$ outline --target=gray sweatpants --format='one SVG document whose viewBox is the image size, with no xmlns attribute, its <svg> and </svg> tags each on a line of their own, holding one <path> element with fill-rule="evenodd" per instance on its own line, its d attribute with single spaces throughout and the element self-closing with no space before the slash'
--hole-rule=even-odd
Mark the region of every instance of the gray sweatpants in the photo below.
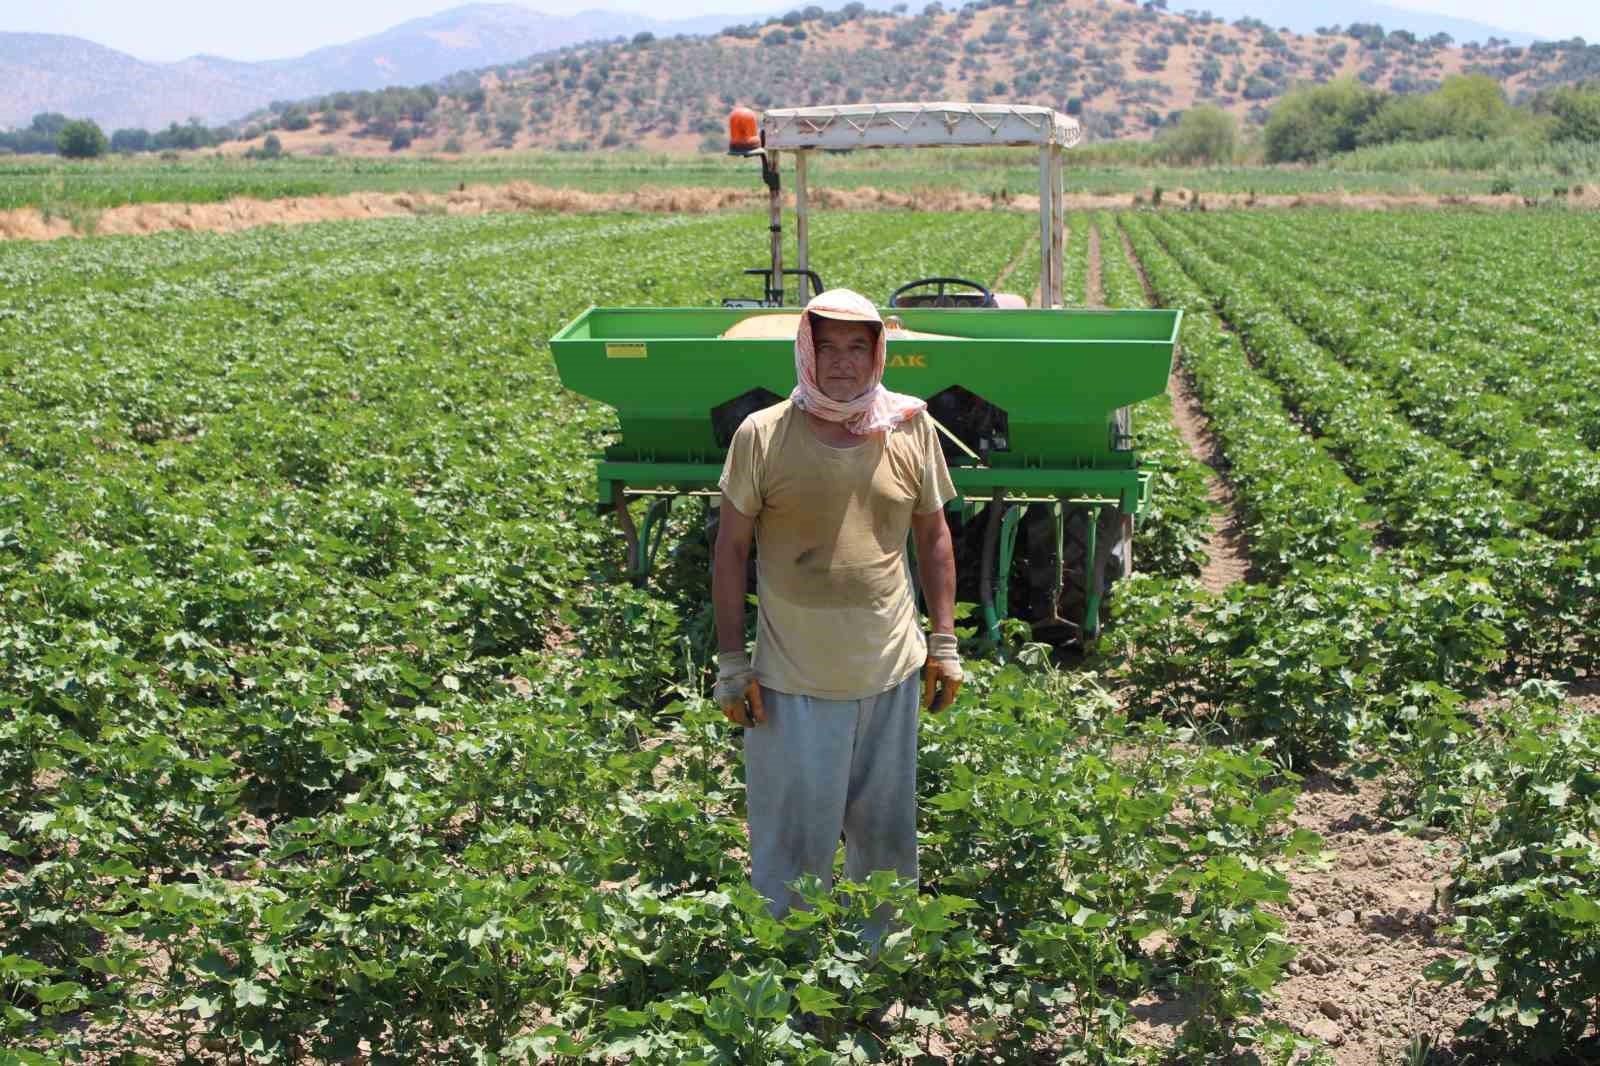
<svg viewBox="0 0 1600 1066">
<path fill-rule="evenodd" d="M 786 884 L 804 873 L 814 874 L 831 887 L 833 863 L 842 831 L 846 844 L 845 878 L 860 881 L 874 870 L 890 870 L 911 881 L 918 877 L 916 833 L 916 764 L 921 672 L 914 672 L 897 686 L 874 697 L 850 701 L 824 700 L 762 688 L 766 722 L 744 730 L 744 748 L 753 886 L 770 900 L 773 916 L 780 916 L 799 900 Z"/>
</svg>

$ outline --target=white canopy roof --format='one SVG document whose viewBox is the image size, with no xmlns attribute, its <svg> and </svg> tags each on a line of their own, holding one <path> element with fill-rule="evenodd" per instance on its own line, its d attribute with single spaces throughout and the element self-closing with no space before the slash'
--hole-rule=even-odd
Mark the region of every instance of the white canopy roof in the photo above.
<svg viewBox="0 0 1600 1066">
<path fill-rule="evenodd" d="M 761 121 L 767 149 L 847 148 L 1006 145 L 1055 145 L 1072 148 L 1083 139 L 1077 120 L 1043 106 L 949 102 L 900 102 L 766 110 Z"/>
</svg>

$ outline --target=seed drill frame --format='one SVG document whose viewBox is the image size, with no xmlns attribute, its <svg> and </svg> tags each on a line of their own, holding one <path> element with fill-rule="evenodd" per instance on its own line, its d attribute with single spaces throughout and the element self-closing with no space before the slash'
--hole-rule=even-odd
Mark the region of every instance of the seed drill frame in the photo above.
<svg viewBox="0 0 1600 1066">
<path fill-rule="evenodd" d="M 939 278 L 938 293 L 897 297 L 882 311 L 891 321 L 885 386 L 928 400 L 958 495 L 946 508 L 957 552 L 958 590 L 981 603 L 987 636 L 999 640 L 1001 619 L 1014 612 L 1028 620 L 1039 639 L 1066 644 L 1098 634 L 1108 585 L 1132 569 L 1132 528 L 1149 500 L 1152 472 L 1139 463 L 1127 407 L 1166 389 L 1182 312 L 1063 309 L 1064 224 L 1062 152 L 1081 140 L 1077 122 L 1044 106 L 913 103 L 768 110 L 756 133 L 752 116 L 730 120 L 732 153 L 759 157 L 770 196 L 770 267 L 752 270 L 767 280 L 762 300 L 730 300 L 724 308 L 590 308 L 553 337 L 550 344 L 564 386 L 617 408 L 622 437 L 597 461 L 598 510 L 616 512 L 633 578 L 646 577 L 661 546 L 667 513 L 680 495 L 715 501 L 726 448 L 743 417 L 786 397 L 793 385 L 793 334 L 783 319 L 751 324 L 754 316 L 789 316 L 820 284 L 809 258 L 808 161 L 818 149 L 1037 145 L 1040 159 L 1040 308 L 1013 309 L 1020 301 L 994 299 L 985 287 L 954 295 Z M 794 154 L 797 267 L 783 266 L 781 154 Z M 798 278 L 795 304 L 786 310 L 784 278 Z M 628 503 L 648 499 L 641 525 L 629 514 Z"/>
</svg>

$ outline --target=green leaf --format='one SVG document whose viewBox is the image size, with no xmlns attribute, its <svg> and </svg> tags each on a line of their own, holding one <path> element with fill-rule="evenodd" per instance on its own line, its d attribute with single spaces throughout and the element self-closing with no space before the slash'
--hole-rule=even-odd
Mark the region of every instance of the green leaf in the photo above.
<svg viewBox="0 0 1600 1066">
<path fill-rule="evenodd" d="M 83 986 L 75 982 L 58 982 L 33 988 L 30 993 L 42 1004 L 53 1004 L 84 994 Z"/>
<path fill-rule="evenodd" d="M 201 1019 L 208 1019 L 216 1015 L 221 1008 L 220 1000 L 191 993 L 179 1006 L 180 1011 L 195 1010 Z"/>
<path fill-rule="evenodd" d="M 788 1016 L 791 997 L 784 985 L 781 969 L 774 963 L 770 963 L 762 969 L 747 975 L 731 975 L 728 986 L 729 993 L 750 1020 L 781 1020 Z"/>
<path fill-rule="evenodd" d="M 1550 806 L 1558 808 L 1565 806 L 1570 798 L 1571 794 L 1569 787 L 1565 782 L 1558 782 L 1551 785 L 1534 785 L 1532 790 L 1545 797 Z"/>
<path fill-rule="evenodd" d="M 834 1010 L 843 1004 L 831 990 L 819 988 L 808 984 L 802 984 L 795 987 L 794 994 L 796 1006 L 800 1012 L 826 1017 L 832 1017 Z"/>
<path fill-rule="evenodd" d="M 267 989 L 246 978 L 233 986 L 233 995 L 236 1005 L 240 1007 L 255 1006 L 264 1006 L 268 1001 Z"/>
<path fill-rule="evenodd" d="M 1551 905 L 1551 909 L 1557 914 L 1572 921 L 1587 924 L 1600 923 L 1600 903 L 1576 892 L 1569 892 L 1566 896 Z"/>
</svg>

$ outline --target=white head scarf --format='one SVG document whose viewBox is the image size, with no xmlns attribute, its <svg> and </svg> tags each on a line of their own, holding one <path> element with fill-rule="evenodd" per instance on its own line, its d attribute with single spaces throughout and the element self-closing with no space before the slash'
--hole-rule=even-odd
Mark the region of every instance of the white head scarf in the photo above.
<svg viewBox="0 0 1600 1066">
<path fill-rule="evenodd" d="M 881 384 L 886 364 L 887 332 L 874 305 L 865 297 L 851 290 L 840 288 L 820 293 L 808 303 L 801 317 L 796 336 L 795 357 L 797 383 L 789 398 L 796 406 L 825 420 L 843 423 L 853 434 L 864 435 L 887 431 L 926 408 L 926 403 L 918 398 L 889 391 Z M 832 401 L 819 387 L 816 375 L 816 359 L 812 326 L 813 313 L 827 318 L 878 324 L 870 387 L 860 396 L 847 402 Z"/>
</svg>

